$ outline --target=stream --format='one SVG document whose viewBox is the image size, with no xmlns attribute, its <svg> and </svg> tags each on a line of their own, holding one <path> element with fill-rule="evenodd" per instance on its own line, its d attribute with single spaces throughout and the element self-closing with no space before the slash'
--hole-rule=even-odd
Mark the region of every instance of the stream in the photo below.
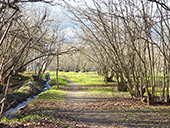
<svg viewBox="0 0 170 128">
<path fill-rule="evenodd" d="M 18 113 L 20 108 L 24 108 L 29 102 L 37 98 L 41 93 L 46 91 L 52 88 L 51 87 L 49 84 L 50 80 L 50 74 L 47 78 L 47 81 L 44 86 L 45 86 L 42 92 L 41 92 L 33 97 L 30 97 L 26 99 L 27 100 L 23 102 L 18 105 L 14 108 L 11 108 L 4 113 L 5 117 L 6 116 L 12 115 L 10 116 L 17 114 Z"/>
</svg>

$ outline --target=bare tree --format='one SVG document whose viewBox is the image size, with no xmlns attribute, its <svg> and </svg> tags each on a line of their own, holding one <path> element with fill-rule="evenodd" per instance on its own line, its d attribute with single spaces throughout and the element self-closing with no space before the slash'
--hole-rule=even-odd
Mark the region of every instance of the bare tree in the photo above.
<svg viewBox="0 0 170 128">
<path fill-rule="evenodd" d="M 82 2 L 81 5 L 75 7 L 68 3 L 70 2 L 65 2 L 68 9 L 72 14 L 74 16 L 73 20 L 78 24 L 80 24 L 84 27 L 83 30 L 84 35 L 82 35 L 82 39 L 87 41 L 92 48 L 95 53 L 93 57 L 95 58 L 96 62 L 104 62 L 107 68 L 107 69 L 111 69 L 117 74 L 117 78 L 118 84 L 123 83 L 128 89 L 130 95 L 136 97 L 140 96 L 142 101 L 144 100 L 143 95 L 146 90 L 148 104 L 153 104 L 155 101 L 155 94 L 156 82 L 155 71 L 158 70 L 155 65 L 156 61 L 156 56 L 160 51 L 164 58 L 164 66 L 167 70 L 167 65 L 169 65 L 169 40 L 167 32 L 169 32 L 168 11 L 168 4 L 155 1 L 150 2 L 145 0 L 133 1 L 128 0 L 122 1 L 103 1 L 93 0 L 90 5 L 86 2 Z M 166 87 L 166 97 L 169 96 L 169 77 L 166 81 L 164 72 L 164 87 L 163 92 L 165 92 L 165 85 Z M 154 37 L 160 36 L 161 42 Z M 170 101 L 166 98 L 166 100 Z M 122 82 L 118 81 L 121 80 Z"/>
</svg>

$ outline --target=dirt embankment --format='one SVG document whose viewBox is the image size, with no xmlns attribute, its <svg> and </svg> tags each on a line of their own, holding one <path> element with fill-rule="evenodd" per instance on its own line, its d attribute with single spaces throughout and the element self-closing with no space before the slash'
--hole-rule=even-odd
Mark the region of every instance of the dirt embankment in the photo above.
<svg viewBox="0 0 170 128">
<path fill-rule="evenodd" d="M 44 88 L 45 81 L 44 80 L 40 80 L 40 81 L 29 82 L 24 84 L 18 89 L 15 89 L 12 93 L 12 90 L 9 94 L 8 92 L 6 103 L 4 111 L 5 109 L 5 111 L 12 107 L 13 108 L 17 106 L 19 104 L 26 100 L 26 98 L 35 96 L 36 95 L 40 93 Z M 3 94 L 2 93 L 0 98 L 3 98 Z"/>
</svg>

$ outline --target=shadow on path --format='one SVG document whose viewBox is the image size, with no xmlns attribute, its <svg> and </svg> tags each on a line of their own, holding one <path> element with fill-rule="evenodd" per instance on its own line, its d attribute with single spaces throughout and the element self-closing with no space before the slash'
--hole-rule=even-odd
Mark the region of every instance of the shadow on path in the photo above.
<svg viewBox="0 0 170 128">
<path fill-rule="evenodd" d="M 143 110 L 145 111 L 138 109 L 138 108 L 137 104 L 137 109 L 133 108 L 133 109 L 128 110 L 128 107 L 135 105 L 136 101 L 133 99 L 128 100 L 129 98 L 123 100 L 119 98 L 113 98 L 105 96 L 104 98 L 100 96 L 96 97 L 94 95 L 90 95 L 88 94 L 90 93 L 85 90 L 77 90 L 71 89 L 73 90 L 67 91 L 66 100 L 65 106 L 63 103 L 64 108 L 60 109 L 61 112 L 68 114 L 76 121 L 80 122 L 80 127 L 85 126 L 87 126 L 93 128 L 104 128 L 125 127 L 152 127 L 156 126 L 160 127 L 169 126 L 169 120 L 165 120 L 165 119 L 160 120 L 161 115 L 158 115 L 159 111 L 155 111 L 149 110 L 150 111 Z M 68 78 L 66 76 L 62 76 L 67 79 L 69 84 L 70 88 L 75 88 L 79 86 L 77 85 Z M 111 104 L 109 105 L 113 105 L 107 110 L 102 109 L 102 107 L 109 107 L 104 105 L 108 105 L 110 104 L 106 102 L 113 102 L 116 104 Z M 129 103 L 131 102 L 135 104 L 133 104 Z M 111 109 L 115 107 L 115 109 Z M 94 92 L 89 92 L 92 93 Z"/>
</svg>

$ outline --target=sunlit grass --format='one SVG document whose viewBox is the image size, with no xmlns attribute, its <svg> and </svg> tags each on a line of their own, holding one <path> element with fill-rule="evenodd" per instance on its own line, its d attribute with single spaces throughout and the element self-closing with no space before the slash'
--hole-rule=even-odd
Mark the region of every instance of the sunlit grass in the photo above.
<svg viewBox="0 0 170 128">
<path fill-rule="evenodd" d="M 18 73 L 21 75 L 28 77 L 30 77 L 34 74 L 36 73 L 34 72 L 30 72 L 26 71 L 22 73 Z"/>
<path fill-rule="evenodd" d="M 99 76 L 98 77 L 97 72 L 84 72 L 86 73 L 78 72 L 79 73 L 73 72 L 59 72 L 59 74 L 64 75 L 66 76 L 70 79 L 75 83 L 78 85 L 82 86 L 91 85 L 96 85 L 109 84 L 113 84 L 116 82 L 104 82 L 104 78 L 103 76 Z"/>
<path fill-rule="evenodd" d="M 88 91 L 90 92 L 95 91 L 108 92 L 113 92 L 114 89 L 111 87 L 102 87 L 100 88 L 89 88 Z"/>
<path fill-rule="evenodd" d="M 56 72 L 54 71 L 48 71 L 48 72 L 50 75 L 50 85 L 56 85 Z M 58 78 L 59 87 L 61 87 L 69 85 L 68 82 L 63 76 L 59 75 Z"/>
<path fill-rule="evenodd" d="M 158 97 L 162 96 L 163 92 L 163 88 L 161 87 L 155 87 L 155 96 L 160 96 Z M 152 94 L 152 87 L 148 87 L 149 90 Z M 143 95 L 146 96 L 146 93 Z M 169 87 L 169 91 L 170 93 L 170 89 Z M 166 94 L 166 90 L 165 88 L 165 92 Z"/>
<path fill-rule="evenodd" d="M 40 116 L 36 114 L 34 115 L 29 115 L 24 117 L 19 121 L 28 121 L 32 119 L 35 120 L 37 119 L 40 120 Z"/>
<path fill-rule="evenodd" d="M 54 86 L 49 90 L 47 91 L 42 93 L 34 100 L 29 103 L 30 105 L 33 104 L 34 104 L 38 101 L 53 101 L 58 102 L 65 101 L 64 95 L 65 97 L 66 93 L 66 92 L 62 90 L 57 89 L 57 88 L 58 87 Z"/>
<path fill-rule="evenodd" d="M 100 87 L 96 88 L 98 87 L 94 87 L 92 88 L 88 88 L 87 92 L 86 90 L 87 94 L 88 95 L 93 96 L 99 98 L 122 98 L 129 97 L 129 95 L 130 97 L 129 92 L 118 92 L 114 86 L 114 88 L 110 87 Z"/>
<path fill-rule="evenodd" d="M 65 91 L 60 89 L 61 88 L 57 88 L 56 83 L 56 79 L 55 81 L 56 75 L 55 77 L 55 72 L 48 72 L 50 75 L 50 82 L 53 81 L 52 84 L 52 88 L 45 92 L 43 92 L 34 100 L 29 103 L 31 105 L 36 104 L 37 101 L 51 101 L 58 102 L 65 101 L 65 98 L 64 98 L 66 94 L 66 92 Z M 65 86 L 69 85 L 68 84 L 68 81 L 63 77 L 59 75 L 58 82 L 59 80 L 59 85 L 60 87 Z"/>
<path fill-rule="evenodd" d="M 64 101 L 63 95 L 64 97 L 65 92 L 61 90 L 57 90 L 51 89 L 47 92 L 41 93 L 37 99 L 38 101 L 38 99 L 48 101 Z"/>
<path fill-rule="evenodd" d="M 88 91 L 87 93 L 86 91 L 86 96 L 89 97 L 90 95 L 90 97 L 102 99 L 102 98 L 106 99 L 105 98 L 109 99 L 107 98 L 114 98 L 118 96 L 114 95 L 114 93 L 110 92 L 96 91 Z"/>
<path fill-rule="evenodd" d="M 19 122 L 17 121 L 23 122 L 33 120 L 39 120 L 43 117 L 49 118 L 51 117 L 47 116 L 43 113 L 36 112 L 38 113 L 34 114 L 30 114 L 26 116 L 19 114 L 16 115 L 11 118 L 13 119 L 8 119 L 7 117 L 3 117 L 1 121 L 2 122 L 8 122 L 6 123 L 15 122 Z"/>
</svg>

